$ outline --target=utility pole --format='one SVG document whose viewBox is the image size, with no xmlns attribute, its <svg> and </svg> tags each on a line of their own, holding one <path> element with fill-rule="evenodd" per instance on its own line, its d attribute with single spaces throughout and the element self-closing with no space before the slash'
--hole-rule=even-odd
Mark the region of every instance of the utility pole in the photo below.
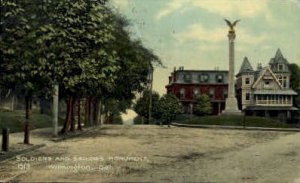
<svg viewBox="0 0 300 183">
<path fill-rule="evenodd" d="M 153 80 L 153 74 L 154 70 L 151 64 L 150 63 L 149 70 L 150 78 L 149 76 L 150 80 L 150 85 L 149 100 L 149 115 L 148 113 L 149 118 L 149 120 L 148 118 L 149 124 L 150 124 L 152 120 L 152 96 Z"/>
<path fill-rule="evenodd" d="M 52 117 L 53 127 L 53 135 L 55 138 L 58 134 L 58 113 L 59 97 L 59 85 L 57 84 L 55 84 L 54 89 L 53 99 L 52 112 L 53 112 L 52 115 L 53 119 Z"/>
</svg>

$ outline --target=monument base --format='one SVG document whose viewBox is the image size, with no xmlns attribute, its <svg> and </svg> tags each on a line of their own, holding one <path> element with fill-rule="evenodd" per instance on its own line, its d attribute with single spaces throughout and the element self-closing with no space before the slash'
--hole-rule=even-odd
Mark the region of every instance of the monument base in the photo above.
<svg viewBox="0 0 300 183">
<path fill-rule="evenodd" d="M 242 112 L 238 109 L 237 102 L 237 101 L 235 97 L 229 97 L 231 98 L 226 98 L 225 109 L 226 110 L 222 111 L 222 115 L 242 115 Z"/>
</svg>

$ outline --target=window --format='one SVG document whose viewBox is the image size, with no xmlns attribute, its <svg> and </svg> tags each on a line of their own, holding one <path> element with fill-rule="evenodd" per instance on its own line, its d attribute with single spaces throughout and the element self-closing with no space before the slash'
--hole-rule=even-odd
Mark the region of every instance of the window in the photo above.
<svg viewBox="0 0 300 183">
<path fill-rule="evenodd" d="M 266 80 L 268 81 L 264 81 L 264 89 L 269 89 L 270 87 L 270 81 Z"/>
<path fill-rule="evenodd" d="M 250 100 L 250 93 L 246 93 L 246 96 L 245 100 Z"/>
<path fill-rule="evenodd" d="M 198 77 L 200 77 L 200 82 L 202 82 L 207 83 L 209 78 L 210 77 L 206 74 L 202 74 Z"/>
<path fill-rule="evenodd" d="M 250 78 L 245 78 L 245 84 L 248 85 L 250 84 Z"/>
<path fill-rule="evenodd" d="M 210 88 L 209 91 L 209 96 L 212 100 L 214 98 L 215 90 L 214 88 Z"/>
<path fill-rule="evenodd" d="M 216 82 L 219 83 L 223 83 L 223 75 L 218 74 L 220 75 L 216 75 Z"/>
<path fill-rule="evenodd" d="M 199 95 L 199 89 L 195 88 L 193 91 L 193 98 L 196 99 Z"/>
<path fill-rule="evenodd" d="M 285 75 L 283 78 L 283 87 L 286 88 L 287 86 L 287 77 Z"/>
<path fill-rule="evenodd" d="M 184 74 L 184 76 L 183 77 L 185 82 L 191 82 L 191 74 Z"/>
<path fill-rule="evenodd" d="M 283 71 L 284 69 L 284 65 L 283 64 L 279 64 L 278 67 L 278 71 Z"/>
<path fill-rule="evenodd" d="M 182 88 L 180 90 L 180 98 L 185 98 L 185 90 L 186 89 Z"/>
<path fill-rule="evenodd" d="M 260 95 L 258 95 L 257 98 L 257 100 L 262 100 L 262 96 Z"/>
</svg>

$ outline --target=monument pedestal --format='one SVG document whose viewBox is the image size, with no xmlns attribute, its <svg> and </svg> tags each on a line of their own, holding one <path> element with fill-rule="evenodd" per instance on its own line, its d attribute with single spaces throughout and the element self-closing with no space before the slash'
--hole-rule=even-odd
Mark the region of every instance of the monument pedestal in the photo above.
<svg viewBox="0 0 300 183">
<path fill-rule="evenodd" d="M 222 113 L 222 115 L 242 115 L 241 111 L 239 110 L 237 105 L 237 101 L 235 97 L 231 97 L 229 98 L 230 97 L 226 98 L 225 109 Z"/>
</svg>

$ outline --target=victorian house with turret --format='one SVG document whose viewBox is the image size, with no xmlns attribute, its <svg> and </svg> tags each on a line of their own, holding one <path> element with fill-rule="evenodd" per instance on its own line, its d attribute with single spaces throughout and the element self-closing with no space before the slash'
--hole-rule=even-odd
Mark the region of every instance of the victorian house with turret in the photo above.
<svg viewBox="0 0 300 183">
<path fill-rule="evenodd" d="M 258 64 L 257 70 L 254 70 L 249 61 L 247 57 L 245 57 L 238 74 L 236 75 L 237 79 L 236 85 L 237 89 L 237 97 L 240 109 L 244 111 L 249 115 L 253 115 L 271 117 L 277 117 L 283 121 L 291 117 L 291 111 L 299 110 L 293 106 L 293 97 L 298 94 L 290 88 L 290 71 L 288 65 L 289 64 L 282 54 L 280 49 L 278 49 L 274 58 L 271 58 L 268 66 L 264 67 Z"/>
</svg>

